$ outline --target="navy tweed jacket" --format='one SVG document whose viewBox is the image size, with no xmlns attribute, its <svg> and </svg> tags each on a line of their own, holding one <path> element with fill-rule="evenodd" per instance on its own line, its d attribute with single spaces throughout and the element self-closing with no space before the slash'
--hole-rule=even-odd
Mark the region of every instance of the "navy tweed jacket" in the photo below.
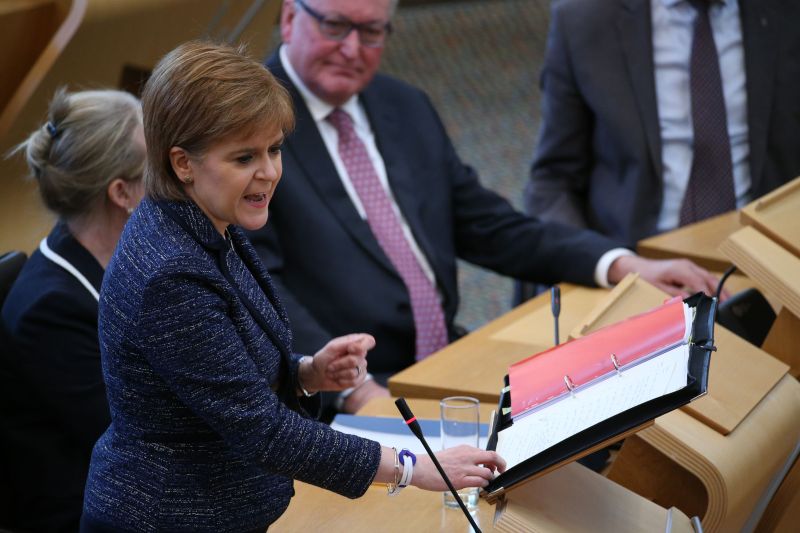
<svg viewBox="0 0 800 533">
<path fill-rule="evenodd" d="M 231 242 L 224 240 L 197 206 L 190 202 L 154 202 L 146 198 L 129 221 L 104 278 L 99 309 L 99 339 L 112 423 L 94 447 L 84 501 L 84 522 L 120 530 L 157 531 L 241 531 L 265 528 L 284 512 L 293 493 L 292 478 L 308 482 L 352 498 L 362 495 L 375 476 L 380 458 L 380 444 L 335 431 L 308 417 L 295 396 L 299 356 L 290 353 L 292 338 L 285 313 L 256 254 L 239 228 L 230 226 Z"/>
</svg>

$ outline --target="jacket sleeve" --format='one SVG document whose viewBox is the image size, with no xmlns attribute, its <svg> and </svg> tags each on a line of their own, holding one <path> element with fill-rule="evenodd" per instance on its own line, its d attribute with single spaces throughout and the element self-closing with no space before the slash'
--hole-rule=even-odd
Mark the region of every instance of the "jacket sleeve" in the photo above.
<svg viewBox="0 0 800 533">
<path fill-rule="evenodd" d="M 272 472 L 313 484 L 349 497 L 358 497 L 366 490 L 377 472 L 381 452 L 379 443 L 338 432 L 321 423 L 304 418 L 281 402 L 249 355 L 229 315 L 229 304 L 202 279 L 192 279 L 180 274 L 164 274 L 153 280 L 145 290 L 138 320 L 139 348 L 154 370 L 185 405 L 206 423 L 242 458 Z"/>
<path fill-rule="evenodd" d="M 587 227 L 586 215 L 588 196 L 587 192 L 589 177 L 595 163 L 592 145 L 593 123 L 592 113 L 582 95 L 574 77 L 573 66 L 561 11 L 556 3 L 553 8 L 543 67 L 540 79 L 541 99 L 541 125 L 537 147 L 525 193 L 525 207 L 527 212 L 542 219 L 556 221 L 583 228 Z"/>
<path fill-rule="evenodd" d="M 519 212 L 502 196 L 482 186 L 474 170 L 459 158 L 436 112 L 429 102 L 432 127 L 437 128 L 438 149 L 442 151 L 442 178 L 449 180 L 449 201 L 453 213 L 452 228 L 456 255 L 460 258 L 496 272 L 522 280 L 543 283 L 571 282 L 591 286 L 595 285 L 594 270 L 601 256 L 606 252 L 623 245 L 598 233 L 556 222 L 543 221 Z"/>
</svg>

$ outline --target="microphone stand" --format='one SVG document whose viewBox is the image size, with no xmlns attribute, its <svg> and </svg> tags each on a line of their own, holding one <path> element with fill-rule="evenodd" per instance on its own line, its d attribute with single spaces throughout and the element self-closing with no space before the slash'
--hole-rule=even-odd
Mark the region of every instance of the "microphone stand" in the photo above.
<svg viewBox="0 0 800 533">
<path fill-rule="evenodd" d="M 559 317 L 561 305 L 561 300 L 560 289 L 558 285 L 551 287 L 551 309 L 554 320 L 554 345 L 557 346 L 560 344 L 559 324 Z"/>
<path fill-rule="evenodd" d="M 404 420 L 412 432 L 420 441 L 454 497 L 475 532 L 476 533 L 482 533 L 460 497 L 432 451 L 422 433 L 421 428 L 415 417 L 408 406 L 404 398 L 398 398 L 395 402 Z"/>
</svg>

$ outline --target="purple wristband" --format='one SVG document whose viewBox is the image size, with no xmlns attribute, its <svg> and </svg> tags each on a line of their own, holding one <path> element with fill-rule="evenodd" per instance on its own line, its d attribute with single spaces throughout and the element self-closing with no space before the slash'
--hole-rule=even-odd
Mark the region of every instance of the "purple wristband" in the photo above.
<svg viewBox="0 0 800 533">
<path fill-rule="evenodd" d="M 416 456 L 412 452 L 407 449 L 403 449 L 398 453 L 398 458 L 401 465 L 405 465 L 404 460 L 407 457 L 412 460 L 412 466 L 416 465 Z"/>
</svg>

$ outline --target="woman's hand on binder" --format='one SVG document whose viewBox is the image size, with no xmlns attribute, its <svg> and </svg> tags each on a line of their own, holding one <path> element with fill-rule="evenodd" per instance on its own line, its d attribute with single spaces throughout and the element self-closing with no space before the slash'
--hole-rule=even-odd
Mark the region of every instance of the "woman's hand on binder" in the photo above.
<svg viewBox="0 0 800 533">
<path fill-rule="evenodd" d="M 471 487 L 485 487 L 494 476 L 496 471 L 502 473 L 506 468 L 506 463 L 496 452 L 483 450 L 465 445 L 446 449 L 435 454 L 440 464 L 456 489 Z M 448 487 L 428 455 L 420 455 L 412 479 L 412 485 L 422 489 L 434 491 L 447 491 Z"/>
<path fill-rule="evenodd" d="M 608 281 L 612 284 L 618 283 L 626 275 L 633 272 L 638 273 L 641 278 L 669 294 L 674 296 L 678 295 L 687 296 L 696 292 L 703 292 L 710 296 L 714 296 L 719 279 L 711 273 L 687 259 L 661 260 L 648 259 L 635 255 L 626 255 L 618 258 L 613 262 L 608 272 Z M 720 300 L 724 301 L 729 295 L 727 291 L 723 290 Z"/>
</svg>

